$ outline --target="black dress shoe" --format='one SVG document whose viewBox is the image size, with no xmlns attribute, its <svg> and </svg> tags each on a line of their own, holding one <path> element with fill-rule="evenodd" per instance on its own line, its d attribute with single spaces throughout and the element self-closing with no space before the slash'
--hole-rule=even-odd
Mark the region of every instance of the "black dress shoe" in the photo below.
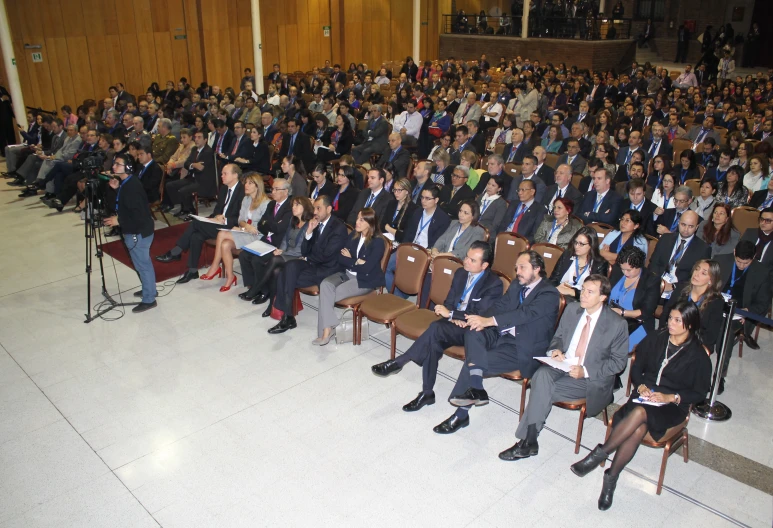
<svg viewBox="0 0 773 528">
<path fill-rule="evenodd" d="M 277 334 L 286 332 L 288 330 L 293 329 L 297 327 L 295 317 L 286 315 L 284 315 L 278 324 L 268 330 L 268 333 L 273 334 Z"/>
<path fill-rule="evenodd" d="M 157 256 L 156 255 L 155 260 L 163 263 L 168 263 L 173 261 L 177 261 L 181 260 L 181 255 L 172 255 L 171 251 L 169 251 L 161 255 Z"/>
<path fill-rule="evenodd" d="M 570 468 L 573 473 L 579 477 L 583 477 L 601 465 L 601 463 L 605 461 L 607 457 L 607 453 L 603 451 L 601 444 L 598 444 L 586 457 L 572 465 Z"/>
<path fill-rule="evenodd" d="M 470 422 L 468 417 L 461 419 L 454 414 L 440 424 L 434 427 L 433 430 L 435 433 L 442 434 L 452 434 L 460 429 L 468 426 Z"/>
<path fill-rule="evenodd" d="M 463 395 L 449 398 L 449 402 L 453 405 L 459 407 L 464 407 L 472 405 L 479 406 L 485 405 L 489 403 L 489 400 L 486 391 L 482 389 L 469 388 Z"/>
<path fill-rule="evenodd" d="M 407 404 L 402 407 L 403 411 L 408 412 L 414 412 L 419 410 L 423 407 L 427 405 L 433 405 L 435 402 L 435 396 L 434 392 L 426 393 L 422 392 L 413 400 Z"/>
<path fill-rule="evenodd" d="M 40 200 L 43 201 L 52 199 L 56 197 L 55 193 L 46 192 L 44 195 L 40 197 Z"/>
<path fill-rule="evenodd" d="M 398 372 L 402 370 L 403 367 L 394 360 L 390 359 L 390 360 L 374 365 L 371 368 L 372 372 L 376 375 L 381 377 L 385 377 Z"/>
<path fill-rule="evenodd" d="M 22 186 L 26 186 L 26 180 L 23 178 L 18 177 L 13 181 L 10 182 L 6 185 L 18 187 Z"/>
<path fill-rule="evenodd" d="M 174 207 L 173 205 L 165 205 L 161 207 L 161 211 L 165 213 L 169 213 Z"/>
<path fill-rule="evenodd" d="M 191 271 L 189 270 L 184 273 L 182 277 L 175 282 L 179 284 L 184 284 L 189 282 L 194 279 L 198 279 L 199 275 L 197 271 Z"/>
<path fill-rule="evenodd" d="M 250 290 L 246 290 L 248 291 L 243 292 L 238 295 L 239 298 L 246 301 L 251 301 L 255 299 L 259 294 L 260 293 L 254 293 Z"/>
<path fill-rule="evenodd" d="M 142 298 L 143 295 L 142 290 L 139 290 L 135 292 L 134 291 L 133 296 L 138 298 Z M 158 294 L 157 292 L 155 296 L 159 295 Z"/>
<path fill-rule="evenodd" d="M 538 455 L 539 449 L 538 442 L 529 443 L 525 440 L 521 440 L 510 448 L 500 453 L 499 456 L 500 460 L 511 461 Z"/>
<path fill-rule="evenodd" d="M 272 310 L 272 303 L 269 303 L 266 309 L 261 315 L 263 318 L 270 317 Z"/>
<path fill-rule="evenodd" d="M 18 195 L 21 198 L 36 196 L 37 194 L 37 189 L 27 187 L 23 192 Z"/>
<path fill-rule="evenodd" d="M 189 215 L 190 214 L 189 212 L 184 210 L 181 210 L 173 214 L 174 217 L 181 218 Z"/>
<path fill-rule="evenodd" d="M 744 341 L 747 346 L 751 349 L 755 350 L 759 350 L 761 348 L 760 347 L 756 340 L 750 335 L 744 337 Z"/>
<path fill-rule="evenodd" d="M 140 313 L 151 309 L 157 307 L 157 303 L 155 300 L 151 303 L 141 303 L 134 307 L 132 310 L 133 313 Z"/>
<path fill-rule="evenodd" d="M 605 470 L 603 477 L 603 484 L 601 493 L 598 500 L 598 509 L 604 511 L 608 510 L 611 506 L 613 501 L 613 497 L 619 475 L 612 476 L 608 470 Z"/>
<path fill-rule="evenodd" d="M 64 206 L 60 200 L 56 198 L 52 198 L 54 199 L 44 200 L 43 203 L 49 207 L 52 208 L 56 209 L 58 212 L 62 212 Z"/>
<path fill-rule="evenodd" d="M 260 305 L 268 301 L 269 300 L 269 296 L 265 294 L 260 293 L 251 300 L 252 304 L 256 305 Z"/>
</svg>

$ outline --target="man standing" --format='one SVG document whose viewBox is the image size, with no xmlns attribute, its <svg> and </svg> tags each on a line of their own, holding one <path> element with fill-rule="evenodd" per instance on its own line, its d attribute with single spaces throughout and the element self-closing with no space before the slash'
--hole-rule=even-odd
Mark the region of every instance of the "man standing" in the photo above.
<svg viewBox="0 0 773 528">
<path fill-rule="evenodd" d="M 116 177 L 110 180 L 109 184 L 111 188 L 117 191 L 116 206 L 117 216 L 112 216 L 103 220 L 104 225 L 116 228 L 120 226 L 125 244 L 142 284 L 142 291 L 134 293 L 134 297 L 141 297 L 141 302 L 132 309 L 132 313 L 141 313 L 157 306 L 156 297 L 157 293 L 156 288 L 155 274 L 149 251 L 154 237 L 154 224 L 150 212 L 148 199 L 139 178 L 133 176 L 131 168 L 131 159 L 128 155 L 119 153 L 114 157 L 112 170 Z"/>
<path fill-rule="evenodd" d="M 555 402 L 585 398 L 588 416 L 595 416 L 612 401 L 615 376 L 625 368 L 628 356 L 628 329 L 626 321 L 607 306 L 611 285 L 605 276 L 593 274 L 584 281 L 579 303 L 569 303 L 564 312 L 546 354 L 555 361 L 566 362 L 571 365 L 568 372 L 546 365 L 540 366 L 531 380 L 531 395 L 515 434 L 519 441 L 512 447 L 499 454 L 500 459 L 510 461 L 536 456 L 539 450 L 537 438 Z"/>
<path fill-rule="evenodd" d="M 457 407 L 455 413 L 432 430 L 439 434 L 451 434 L 469 425 L 469 409 L 473 406 L 480 406 L 489 403 L 488 395 L 483 387 L 483 377 L 518 370 L 523 377 L 531 377 L 539 364 L 532 358 L 548 346 L 558 315 L 560 295 L 545 277 L 544 260 L 535 250 L 522 252 L 516 262 L 516 281 L 509 287 L 506 294 L 490 307 L 479 315 L 465 315 L 465 321 L 468 331 L 464 334 L 465 360 L 448 402 Z"/>
<path fill-rule="evenodd" d="M 501 298 L 503 289 L 501 280 L 488 270 L 493 248 L 487 243 L 478 240 L 470 246 L 464 261 L 464 267 L 455 272 L 448 294 L 444 303 L 435 306 L 434 311 L 439 318 L 418 338 L 404 354 L 394 359 L 375 365 L 371 368 L 374 374 L 384 377 L 398 372 L 408 363 L 413 361 L 422 367 L 423 384 L 422 391 L 415 399 L 402 407 L 405 412 L 419 411 L 425 405 L 435 404 L 434 386 L 437 375 L 438 363 L 447 347 L 464 345 L 468 324 L 465 316 L 478 315 L 485 311 Z"/>
</svg>

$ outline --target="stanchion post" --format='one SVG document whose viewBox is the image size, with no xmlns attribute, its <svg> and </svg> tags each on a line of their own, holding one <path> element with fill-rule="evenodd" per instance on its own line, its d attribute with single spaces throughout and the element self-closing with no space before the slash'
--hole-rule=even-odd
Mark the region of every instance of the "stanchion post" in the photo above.
<svg viewBox="0 0 773 528">
<path fill-rule="evenodd" d="M 729 420 L 732 416 L 732 412 L 727 406 L 716 399 L 720 381 L 722 377 L 722 372 L 725 356 L 728 352 L 728 343 L 732 343 L 732 334 L 731 332 L 732 320 L 737 304 L 736 300 L 731 299 L 725 306 L 726 312 L 720 341 L 721 347 L 717 355 L 717 367 L 714 374 L 709 400 L 701 404 L 694 406 L 692 412 L 698 416 L 709 421 L 718 422 Z"/>
</svg>

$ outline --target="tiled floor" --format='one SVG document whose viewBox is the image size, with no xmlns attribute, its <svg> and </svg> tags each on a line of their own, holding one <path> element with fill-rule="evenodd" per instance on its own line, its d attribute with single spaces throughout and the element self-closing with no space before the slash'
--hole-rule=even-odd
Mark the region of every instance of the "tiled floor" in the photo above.
<svg viewBox="0 0 773 528">
<path fill-rule="evenodd" d="M 661 452 L 643 447 L 620 482 L 612 510 L 602 513 L 596 507 L 602 472 L 578 480 L 567 467 L 581 456 L 572 452 L 578 414 L 556 409 L 550 417 L 538 457 L 515 463 L 500 462 L 496 453 L 512 445 L 520 387 L 503 380 L 487 380 L 486 387 L 497 402 L 471 412 L 471 426 L 452 436 L 436 436 L 431 428 L 453 412 L 445 401 L 460 364 L 448 359 L 442 361 L 437 404 L 410 416 L 399 409 L 420 389 L 420 370 L 412 366 L 385 380 L 372 376 L 369 366 L 387 357 L 387 334 L 374 325 L 372 339 L 361 345 L 311 347 L 316 311 L 309 306 L 300 313 L 300 329 L 275 337 L 265 332 L 270 323 L 233 291 L 219 294 L 217 284 L 198 282 L 163 290 L 158 309 L 139 315 L 128 313 L 118 321 L 85 323 L 84 233 L 76 215 L 52 213 L 35 199 L 16 200 L 17 191 L 0 182 L 0 221 L 4 227 L 0 267 L 0 527 L 291 526 L 459 526 L 484 527 L 521 525 L 574 526 L 770 526 L 773 519 L 772 497 L 694 462 L 683 464 L 678 454 L 670 459 L 663 495 L 654 494 Z M 763 350 L 733 361 L 724 400 L 735 411 L 732 420 L 723 424 L 690 423 L 691 433 L 769 467 L 773 462 L 769 380 L 773 371 L 770 334 L 761 333 Z M 108 291 L 129 290 L 138 287 L 136 273 L 105 259 Z M 601 421 L 587 420 L 582 445 L 591 447 L 604 437 Z"/>
</svg>

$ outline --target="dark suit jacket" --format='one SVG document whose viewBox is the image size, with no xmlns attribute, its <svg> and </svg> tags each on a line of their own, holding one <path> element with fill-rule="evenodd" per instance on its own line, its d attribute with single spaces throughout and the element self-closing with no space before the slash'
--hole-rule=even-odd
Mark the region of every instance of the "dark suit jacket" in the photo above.
<svg viewBox="0 0 773 528">
<path fill-rule="evenodd" d="M 427 228 L 428 248 L 432 248 L 438 239 L 446 230 L 450 224 L 451 219 L 439 206 L 435 211 L 428 227 Z M 421 207 L 417 207 L 406 226 L 403 238 L 403 242 L 408 243 L 413 243 L 417 236 L 418 230 L 424 211 Z"/>
<path fill-rule="evenodd" d="M 250 159 L 252 155 L 253 145 L 248 135 L 243 134 L 240 140 L 235 136 L 227 152 L 225 152 L 227 161 L 232 161 L 237 158 Z M 232 154 L 233 150 L 236 145 L 236 152 Z M 236 143 L 238 140 L 239 142 L 237 147 Z M 268 150 L 266 146 L 266 151 Z"/>
<path fill-rule="evenodd" d="M 583 196 L 578 189 L 574 187 L 570 182 L 564 192 L 563 198 L 571 200 L 574 204 L 575 208 L 579 207 L 583 199 Z M 558 187 L 557 183 L 547 187 L 542 202 L 542 204 L 548 209 L 551 202 L 558 191 Z"/>
<path fill-rule="evenodd" d="M 293 147 L 293 156 L 300 159 L 308 173 L 313 169 L 314 157 L 314 153 L 311 145 L 311 141 L 310 137 L 302 132 L 298 132 Z M 288 133 L 284 133 L 282 141 L 282 145 L 279 156 L 280 160 L 288 156 L 289 149 L 291 141 L 291 135 Z"/>
<path fill-rule="evenodd" d="M 515 326 L 515 348 L 519 356 L 532 358 L 537 355 L 543 354 L 548 347 L 557 320 L 560 295 L 556 288 L 543 278 L 539 282 L 521 304 L 520 294 L 523 287 L 516 280 L 511 284 L 504 296 L 499 299 L 490 307 L 481 314 L 487 317 L 495 317 L 497 324 L 496 329 L 498 333 Z M 532 359 L 529 363 L 529 368 L 521 368 L 521 374 L 525 377 L 531 378 L 539 367 L 540 363 Z"/>
<path fill-rule="evenodd" d="M 354 227 L 359 211 L 365 207 L 368 200 L 372 194 L 370 189 L 368 188 L 361 190 L 348 216 L 345 222 Z M 379 220 L 384 216 L 390 202 L 394 200 L 394 196 L 386 190 L 382 188 L 371 207 L 374 209 Z"/>
<path fill-rule="evenodd" d="M 676 267 L 676 278 L 680 284 L 686 284 L 690 280 L 690 276 L 693 265 L 700 259 L 710 259 L 711 247 L 694 235 Z M 650 270 L 659 280 L 668 269 L 668 264 L 678 239 L 678 233 L 669 233 L 663 235 L 658 242 L 653 252 L 650 262 Z"/>
<path fill-rule="evenodd" d="M 586 378 L 587 388 L 587 412 L 597 414 L 613 399 L 613 389 L 615 377 L 626 368 L 628 356 L 628 330 L 626 321 L 614 312 L 605 304 L 589 340 L 583 365 L 590 376 Z M 585 310 L 577 303 L 570 303 L 565 309 L 552 340 L 547 348 L 547 352 L 556 349 L 566 353 L 579 322 Z"/>
<path fill-rule="evenodd" d="M 379 219 L 381 231 L 385 232 L 385 226 L 388 225 L 396 230 L 395 237 L 395 241 L 399 243 L 403 242 L 405 230 L 417 207 L 416 203 L 407 200 L 407 206 L 396 215 L 397 209 L 399 202 L 393 199 L 388 205 L 383 217 Z"/>
<path fill-rule="evenodd" d="M 153 204 L 160 199 L 160 185 L 163 175 L 163 171 L 159 164 L 154 160 L 151 161 L 143 173 L 141 164 L 137 171 L 138 176 L 141 172 L 142 174 L 141 181 L 147 195 L 149 203 Z"/>
<path fill-rule="evenodd" d="M 218 187 L 217 182 L 217 175 L 213 149 L 205 144 L 200 154 L 196 148 L 193 149 L 184 163 L 184 167 L 192 174 L 199 186 L 198 194 L 203 197 L 212 197 L 216 196 Z M 190 165 L 195 162 L 202 162 L 204 165 L 204 169 L 200 171 L 196 169 L 192 169 Z"/>
<path fill-rule="evenodd" d="M 644 203 L 640 211 L 643 219 L 643 223 L 640 227 L 642 233 L 656 236 L 653 214 L 656 207 L 651 201 L 645 198 Z M 632 208 L 632 204 L 629 198 L 623 200 L 619 213 L 621 215 Z"/>
<path fill-rule="evenodd" d="M 388 134 L 389 126 L 385 118 L 382 115 L 374 125 L 372 121 L 369 121 L 364 133 L 366 139 L 365 144 L 371 143 L 372 149 L 378 151 L 388 148 Z"/>
<path fill-rule="evenodd" d="M 256 226 L 259 232 L 266 236 L 271 233 L 271 241 L 277 248 L 284 238 L 292 220 L 292 200 L 288 198 L 280 207 L 275 216 L 274 211 L 276 204 L 275 199 L 269 202 L 263 215 Z"/>
<path fill-rule="evenodd" d="M 474 136 L 470 137 L 470 143 L 475 149 L 478 154 L 481 155 L 486 152 L 486 143 L 485 134 L 479 130 Z"/>
<path fill-rule="evenodd" d="M 657 237 L 657 227 L 661 225 L 665 227 L 671 231 L 675 233 L 678 231 L 678 225 L 674 226 L 672 231 L 671 227 L 676 218 L 676 208 L 669 208 L 671 209 L 666 209 L 664 213 L 658 217 L 653 226 L 654 231 L 653 235 Z"/>
<path fill-rule="evenodd" d="M 590 156 L 590 151 L 592 146 L 590 142 L 583 137 L 579 139 L 580 150 L 579 155 L 586 159 Z M 567 153 L 568 149 L 568 143 L 572 138 L 570 137 L 563 140 L 558 152 L 561 154 Z M 559 163 L 565 163 L 560 161 L 559 161 Z M 580 171 L 573 171 L 576 172 L 582 172 Z"/>
<path fill-rule="evenodd" d="M 401 146 L 399 148 L 391 162 L 395 168 L 395 178 L 398 179 L 407 177 L 411 159 L 409 151 Z M 392 155 L 392 151 L 388 144 L 382 152 L 380 157 L 375 166 L 378 168 L 382 168 L 390 159 Z"/>
<path fill-rule="evenodd" d="M 769 271 L 763 263 L 753 260 L 745 273 L 742 299 L 739 299 L 738 307 L 759 315 L 765 315 L 770 307 L 771 301 L 771 290 L 769 282 L 770 276 Z M 727 292 L 730 286 L 732 270 L 735 263 L 735 257 L 733 253 L 714 256 L 714 260 L 720 265 L 723 292 Z M 738 281 L 739 270 L 736 277 Z"/>
<path fill-rule="evenodd" d="M 530 243 L 533 243 L 535 234 L 538 227 L 544 217 L 547 213 L 547 209 L 535 199 L 530 207 L 524 212 L 518 227 L 517 233 L 528 239 Z M 519 201 L 512 201 L 509 206 L 502 221 L 496 231 L 497 234 L 508 230 L 509 225 L 512 223 L 516 213 L 521 204 Z"/>
<path fill-rule="evenodd" d="M 384 239 L 379 235 L 364 243 L 358 254 L 359 237 L 356 232 L 352 232 L 346 241 L 345 247 L 350 251 L 351 257 L 345 257 L 339 252 L 337 256 L 338 264 L 345 270 L 351 270 L 357 274 L 357 283 L 360 288 L 370 289 L 374 289 L 385 286 L 385 274 L 381 267 L 381 261 L 383 257 L 385 249 Z M 354 264 L 357 259 L 365 260 L 364 264 Z"/>
<path fill-rule="evenodd" d="M 487 310 L 503 296 L 503 284 L 500 278 L 488 269 L 484 270 L 470 293 L 465 311 L 457 308 L 461 300 L 470 274 L 463 268 L 458 268 L 455 273 L 444 304 L 445 307 L 452 312 L 452 319 L 459 320 L 465 320 L 465 315 L 479 315 Z"/>
<path fill-rule="evenodd" d="M 218 202 L 210 218 L 221 214 L 225 216 L 226 220 L 225 227 L 230 228 L 237 225 L 242 201 L 244 197 L 244 187 L 240 181 L 235 187 L 226 211 L 223 211 L 227 197 L 228 187 L 222 184 L 218 193 Z"/>
<path fill-rule="evenodd" d="M 749 228 L 742 234 L 741 240 L 746 240 L 750 241 L 756 245 L 759 236 L 760 230 L 757 228 Z M 766 266 L 773 271 L 773 244 L 770 244 L 771 247 L 764 251 L 762 260 L 760 262 Z"/>
<path fill-rule="evenodd" d="M 768 191 L 767 188 L 753 193 L 749 203 L 749 207 L 758 208 L 763 205 L 768 195 Z"/>
<path fill-rule="evenodd" d="M 315 198 L 315 192 L 317 189 L 317 185 L 315 184 L 310 191 L 309 197 L 313 200 L 317 197 L 321 195 L 329 196 L 332 202 L 335 197 L 337 193 L 337 186 L 330 181 L 326 181 L 324 185 L 321 190 L 317 194 Z"/>
<path fill-rule="evenodd" d="M 564 275 L 574 263 L 569 251 L 564 251 L 555 266 L 549 280 L 555 286 L 559 286 Z M 604 258 L 600 258 L 597 260 L 593 260 L 591 263 L 589 274 L 601 274 L 606 276 L 609 268 L 609 264 Z M 575 290 L 575 298 L 579 299 L 580 290 Z"/>
<path fill-rule="evenodd" d="M 350 214 L 359 195 L 359 191 L 352 185 L 349 185 L 343 193 L 336 190 L 332 197 L 334 201 L 337 194 L 338 196 L 338 207 L 333 210 L 332 215 L 335 216 L 344 222 L 346 222 Z"/>
<path fill-rule="evenodd" d="M 657 154 L 658 155 L 662 155 L 665 159 L 669 160 L 673 160 L 673 146 L 668 142 L 667 138 L 662 138 Z M 645 160 L 644 164 L 647 168 L 649 165 L 650 158 L 649 151 L 652 145 L 653 141 L 648 139 L 644 144 L 645 156 Z"/>
<path fill-rule="evenodd" d="M 622 197 L 612 189 L 607 192 L 598 208 L 598 212 L 594 212 L 594 206 L 598 198 L 595 189 L 591 189 L 585 196 L 581 206 L 574 214 L 580 218 L 586 224 L 597 222 L 602 222 L 616 227 L 619 222 L 620 208 L 622 204 Z"/>
<path fill-rule="evenodd" d="M 531 153 L 531 149 L 526 142 L 522 142 L 517 148 L 514 156 L 511 162 L 509 158 L 512 151 L 513 144 L 511 143 L 506 144 L 502 154 L 503 159 L 507 163 L 522 163 L 524 156 Z"/>
<path fill-rule="evenodd" d="M 541 168 L 535 174 L 544 182 L 546 186 L 553 185 L 555 182 L 555 170 L 544 163 Z"/>
<path fill-rule="evenodd" d="M 338 271 L 342 271 L 342 266 L 338 260 L 341 249 L 345 246 L 348 235 L 346 225 L 331 214 L 320 236 L 318 227 L 314 232 L 311 238 L 307 240 L 304 233 L 302 245 L 302 254 L 315 272 L 316 276 L 320 281 Z"/>
<path fill-rule="evenodd" d="M 222 153 L 226 154 L 230 153 L 235 136 L 231 130 L 228 129 L 222 134 L 223 138 L 223 142 L 221 147 Z M 221 135 L 220 133 L 216 133 L 215 139 L 212 148 L 216 154 L 218 153 L 217 148 Z"/>
<path fill-rule="evenodd" d="M 641 276 L 634 292 L 632 302 L 633 310 L 641 310 L 642 314 L 639 319 L 647 332 L 650 333 L 655 331 L 655 322 L 654 313 L 659 301 L 660 293 L 660 281 L 645 268 L 642 268 Z M 620 280 L 624 278 L 622 271 L 618 265 L 614 265 L 610 275 L 610 282 L 613 288 Z"/>
<path fill-rule="evenodd" d="M 267 143 L 263 140 L 260 140 L 256 147 L 251 141 L 248 141 L 249 155 L 244 158 L 250 161 L 246 164 L 238 164 L 246 171 L 254 171 L 263 174 L 270 174 L 271 170 L 271 160 L 269 154 L 269 148 Z M 236 157 L 241 157 L 237 155 Z"/>
<path fill-rule="evenodd" d="M 475 195 L 472 189 L 467 184 L 463 184 L 455 194 L 451 198 L 451 193 L 453 189 L 453 185 L 447 184 L 440 190 L 439 197 L 439 206 L 451 217 L 455 219 L 457 217 L 461 201 L 474 199 Z"/>
</svg>

